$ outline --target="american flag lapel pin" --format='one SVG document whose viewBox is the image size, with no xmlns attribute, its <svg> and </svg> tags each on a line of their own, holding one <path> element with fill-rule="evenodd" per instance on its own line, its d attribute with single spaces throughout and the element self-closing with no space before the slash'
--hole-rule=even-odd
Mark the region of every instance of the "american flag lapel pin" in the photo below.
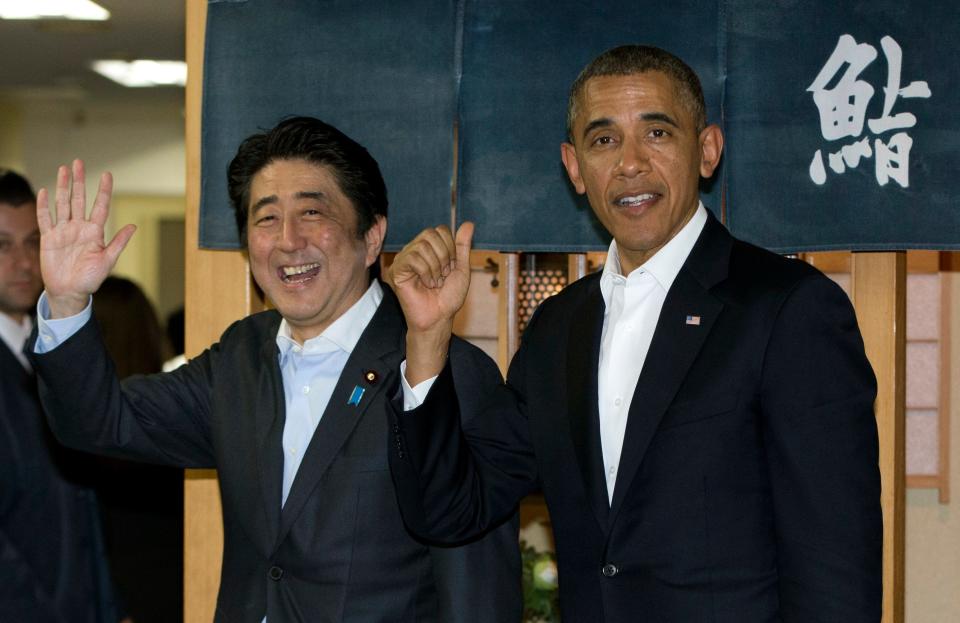
<svg viewBox="0 0 960 623">
<path fill-rule="evenodd" d="M 696 326 L 700 326 L 701 322 L 701 316 L 697 315 L 687 315 L 685 323 L 687 325 Z"/>
</svg>

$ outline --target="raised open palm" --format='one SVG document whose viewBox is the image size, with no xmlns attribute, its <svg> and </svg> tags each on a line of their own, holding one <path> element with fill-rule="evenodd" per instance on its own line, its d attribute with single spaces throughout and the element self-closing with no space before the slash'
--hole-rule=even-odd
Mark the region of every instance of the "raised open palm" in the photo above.
<svg viewBox="0 0 960 623">
<path fill-rule="evenodd" d="M 46 189 L 40 189 L 37 198 L 37 218 L 41 236 L 40 250 L 41 272 L 52 316 L 56 318 L 76 314 L 85 307 L 89 296 L 98 289 L 113 268 L 120 254 L 135 231 L 135 226 L 127 225 L 117 232 L 109 244 L 105 244 L 105 224 L 109 214 L 109 207 L 112 191 L 112 176 L 107 172 L 101 176 L 96 198 L 90 213 L 86 214 L 85 173 L 82 161 L 74 160 L 71 171 L 64 165 L 58 171 L 55 201 L 55 223 L 50 213 Z"/>
</svg>

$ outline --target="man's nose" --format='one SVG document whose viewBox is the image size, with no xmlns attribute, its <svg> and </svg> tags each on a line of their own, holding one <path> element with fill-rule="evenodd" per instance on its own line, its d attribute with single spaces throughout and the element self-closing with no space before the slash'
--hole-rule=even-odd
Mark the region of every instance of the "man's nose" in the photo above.
<svg viewBox="0 0 960 623">
<path fill-rule="evenodd" d="M 38 269 L 39 265 L 39 252 L 36 246 L 31 244 L 14 244 L 12 251 L 12 257 L 14 265 L 18 270 L 29 271 Z"/>
<path fill-rule="evenodd" d="M 296 219 L 287 218 L 283 221 L 280 244 L 284 250 L 296 250 L 303 246 L 304 238 L 301 231 L 300 225 Z"/>
<path fill-rule="evenodd" d="M 630 138 L 623 139 L 619 155 L 620 157 L 617 166 L 617 172 L 621 175 L 628 177 L 632 177 L 647 171 L 649 167 L 648 155 L 646 146 L 641 141 Z"/>
</svg>

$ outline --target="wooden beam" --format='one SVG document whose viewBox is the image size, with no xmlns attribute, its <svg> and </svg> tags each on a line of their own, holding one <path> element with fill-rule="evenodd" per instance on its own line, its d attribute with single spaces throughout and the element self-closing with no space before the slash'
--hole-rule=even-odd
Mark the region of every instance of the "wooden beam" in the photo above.
<svg viewBox="0 0 960 623">
<path fill-rule="evenodd" d="M 875 408 L 880 442 L 881 501 L 883 512 L 883 623 L 904 623 L 905 465 L 905 371 L 906 331 L 906 252 L 853 253 L 852 261 L 852 296 L 867 354 L 878 379 L 878 395 Z"/>
<path fill-rule="evenodd" d="M 258 294 L 252 285 L 244 255 L 238 252 L 200 250 L 198 244 L 200 189 L 200 135 L 204 41 L 207 0 L 186 0 L 186 55 L 189 75 L 186 90 L 186 206 L 185 336 L 187 357 L 194 356 L 216 341 L 229 323 L 263 307 Z M 222 556 L 223 538 L 219 490 L 214 470 L 186 470 L 184 487 L 184 623 L 209 623 L 214 617 Z"/>
</svg>

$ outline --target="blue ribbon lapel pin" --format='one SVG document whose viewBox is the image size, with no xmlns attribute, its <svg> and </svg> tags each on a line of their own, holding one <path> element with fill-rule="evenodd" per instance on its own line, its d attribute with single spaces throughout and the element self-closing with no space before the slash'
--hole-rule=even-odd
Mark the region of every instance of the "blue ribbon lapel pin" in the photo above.
<svg viewBox="0 0 960 623">
<path fill-rule="evenodd" d="M 347 402 L 347 405 L 358 406 L 366 390 L 358 385 L 354 387 L 354 388 Z"/>
</svg>

